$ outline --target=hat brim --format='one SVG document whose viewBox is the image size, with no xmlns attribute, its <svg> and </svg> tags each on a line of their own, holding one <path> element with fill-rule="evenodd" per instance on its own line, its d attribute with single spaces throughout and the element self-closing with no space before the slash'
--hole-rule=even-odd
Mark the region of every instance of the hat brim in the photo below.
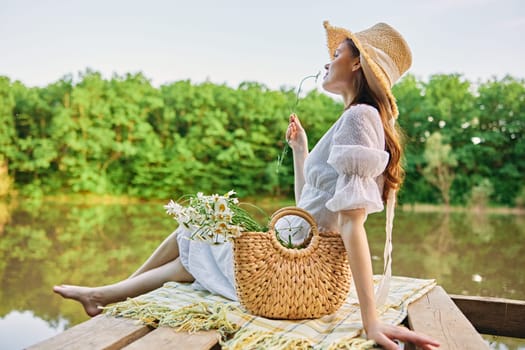
<svg viewBox="0 0 525 350">
<path fill-rule="evenodd" d="M 331 26 L 328 21 L 324 21 L 323 24 L 326 31 L 327 39 L 327 44 L 330 58 L 333 60 L 337 48 L 345 39 L 351 39 L 354 43 L 360 52 L 361 59 L 365 59 L 382 91 L 386 96 L 390 104 L 392 117 L 397 118 L 399 113 L 396 100 L 391 90 L 391 84 L 387 76 L 380 66 L 372 59 L 365 48 L 365 43 L 362 42 L 358 36 L 346 29 L 338 27 Z"/>
</svg>

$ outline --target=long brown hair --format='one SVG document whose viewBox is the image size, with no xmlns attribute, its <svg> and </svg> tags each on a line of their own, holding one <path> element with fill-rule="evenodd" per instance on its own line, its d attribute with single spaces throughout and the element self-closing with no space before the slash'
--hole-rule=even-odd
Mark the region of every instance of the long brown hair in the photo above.
<svg viewBox="0 0 525 350">
<path fill-rule="evenodd" d="M 393 118 L 390 104 L 387 98 L 375 93 L 366 79 L 362 68 L 355 74 L 354 87 L 356 94 L 353 100 L 346 108 L 356 104 L 367 104 L 376 108 L 379 112 L 385 135 L 385 140 L 386 150 L 389 154 L 389 161 L 384 172 L 384 183 L 382 199 L 386 202 L 390 190 L 397 190 L 401 187 L 405 173 L 401 163 L 402 155 L 403 157 L 402 134 L 397 122 L 393 128 L 390 121 Z M 359 57 L 360 53 L 354 42 L 350 39 L 345 40 L 354 57 Z M 362 67 L 364 62 L 360 62 Z"/>
</svg>

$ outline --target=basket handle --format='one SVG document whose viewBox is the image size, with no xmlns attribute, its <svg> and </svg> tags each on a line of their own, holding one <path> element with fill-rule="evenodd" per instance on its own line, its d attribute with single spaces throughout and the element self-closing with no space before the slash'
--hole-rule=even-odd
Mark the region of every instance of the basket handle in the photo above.
<svg viewBox="0 0 525 350">
<path fill-rule="evenodd" d="M 281 218 L 285 216 L 292 215 L 300 217 L 307 221 L 310 226 L 313 237 L 319 236 L 318 228 L 316 223 L 314 219 L 311 214 L 307 211 L 303 209 L 298 207 L 291 206 L 289 207 L 285 207 L 278 210 L 272 215 L 269 225 L 269 227 L 273 232 L 275 229 L 275 225 L 277 221 Z"/>
</svg>

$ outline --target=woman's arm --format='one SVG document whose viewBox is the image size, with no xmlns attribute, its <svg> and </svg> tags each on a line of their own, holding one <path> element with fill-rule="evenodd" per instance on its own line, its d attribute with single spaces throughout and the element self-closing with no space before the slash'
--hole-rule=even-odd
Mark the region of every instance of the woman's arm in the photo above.
<svg viewBox="0 0 525 350">
<path fill-rule="evenodd" d="M 291 114 L 290 116 L 289 125 L 286 134 L 286 139 L 293 152 L 294 166 L 294 187 L 296 204 L 299 202 L 301 193 L 305 183 L 304 172 L 304 164 L 305 160 L 308 155 L 308 146 L 306 134 L 298 118 L 295 114 Z"/>
<path fill-rule="evenodd" d="M 403 327 L 394 326 L 380 322 L 376 311 L 371 258 L 368 242 L 364 225 L 366 218 L 366 213 L 364 209 L 353 209 L 339 212 L 338 222 L 341 235 L 348 254 L 349 262 L 359 301 L 364 328 L 368 338 L 373 340 L 387 349 L 399 349 L 399 346 L 391 339 L 397 339 L 406 342 L 411 342 L 426 350 L 430 350 L 439 345 L 439 343 L 424 335 L 416 333 Z"/>
<path fill-rule="evenodd" d="M 368 332 L 368 326 L 378 320 L 377 316 L 373 283 L 373 276 L 371 258 L 368 242 L 364 225 L 366 218 L 366 214 L 365 209 L 356 209 L 339 212 L 338 222 L 342 238 L 347 252 L 351 270 L 359 301 L 364 329 Z"/>
</svg>

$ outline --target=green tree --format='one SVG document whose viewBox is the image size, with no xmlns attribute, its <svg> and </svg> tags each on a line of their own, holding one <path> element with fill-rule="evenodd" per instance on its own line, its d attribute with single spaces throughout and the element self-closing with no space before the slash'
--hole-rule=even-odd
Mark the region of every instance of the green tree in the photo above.
<svg viewBox="0 0 525 350">
<path fill-rule="evenodd" d="M 471 190 L 469 201 L 469 205 L 474 208 L 478 210 L 484 209 L 488 204 L 491 196 L 494 192 L 494 187 L 489 179 L 482 179 L 479 184 L 475 185 Z"/>
<path fill-rule="evenodd" d="M 443 136 L 438 132 L 434 132 L 427 140 L 424 153 L 424 157 L 427 163 L 423 170 L 423 174 L 426 180 L 436 187 L 440 191 L 444 204 L 448 207 L 450 203 L 450 189 L 455 176 L 454 169 L 457 165 L 457 161 L 451 150 L 452 150 L 450 144 L 446 144 L 443 139 Z"/>
<path fill-rule="evenodd" d="M 178 81 L 155 88 L 143 74 L 127 74 L 106 79 L 97 71 L 85 70 L 74 84 L 70 74 L 45 87 L 28 87 L 4 77 L 0 79 L 0 116 L 5 127 L 0 130 L 0 171 L 12 178 L 17 189 L 32 196 L 64 192 L 128 195 L 146 198 L 168 198 L 196 192 L 225 192 L 234 188 L 241 196 L 278 194 L 293 196 L 293 175 L 292 158 L 284 139 L 289 113 L 294 112 L 299 115 L 308 133 L 310 149 L 336 120 L 343 110 L 342 103 L 316 91 L 309 92 L 296 104 L 295 89 L 272 90 L 257 82 L 244 82 L 235 88 L 222 84 L 207 82 L 196 84 L 189 81 Z M 406 135 L 404 164 L 406 171 L 405 183 L 399 201 L 436 203 L 443 199 L 441 191 L 422 174 L 430 165 L 425 152 L 431 135 L 438 132 L 450 147 L 450 155 L 457 163 L 447 197 L 450 203 L 468 203 L 471 190 L 483 179 L 489 179 L 495 188 L 490 200 L 500 204 L 512 205 L 518 200 L 525 168 L 525 137 L 525 82 L 511 77 L 474 84 L 459 75 L 441 75 L 433 75 L 427 82 L 408 74 L 394 88 L 400 111 L 399 123 Z"/>
<path fill-rule="evenodd" d="M 15 101 L 12 92 L 10 80 L 5 77 L 0 77 L 0 123 L 2 126 L 0 129 L 0 198 L 4 197 L 10 192 L 13 180 L 9 173 L 9 165 L 8 160 L 14 158 L 16 154 L 16 146 L 15 142 L 16 132 L 13 116 L 13 109 L 15 105 Z"/>
<path fill-rule="evenodd" d="M 477 135 L 479 142 L 476 160 L 480 165 L 480 169 L 476 169 L 478 176 L 490 179 L 494 186 L 494 200 L 499 203 L 511 205 L 521 188 L 525 171 L 525 139 L 524 135 L 525 125 L 525 81 L 507 77 L 500 80 L 492 80 L 480 85 L 478 89 L 479 94 L 477 108 Z"/>
<path fill-rule="evenodd" d="M 436 200 L 435 189 L 420 175 L 425 162 L 423 155 L 426 139 L 429 132 L 429 120 L 427 112 L 424 109 L 425 94 L 423 84 L 412 75 L 407 75 L 398 83 L 394 86 L 393 91 L 398 101 L 399 113 L 398 122 L 404 133 L 404 139 L 403 141 L 405 153 L 403 166 L 405 167 L 406 177 L 400 195 L 400 201 L 412 203 L 419 202 L 432 202 Z"/>
</svg>

